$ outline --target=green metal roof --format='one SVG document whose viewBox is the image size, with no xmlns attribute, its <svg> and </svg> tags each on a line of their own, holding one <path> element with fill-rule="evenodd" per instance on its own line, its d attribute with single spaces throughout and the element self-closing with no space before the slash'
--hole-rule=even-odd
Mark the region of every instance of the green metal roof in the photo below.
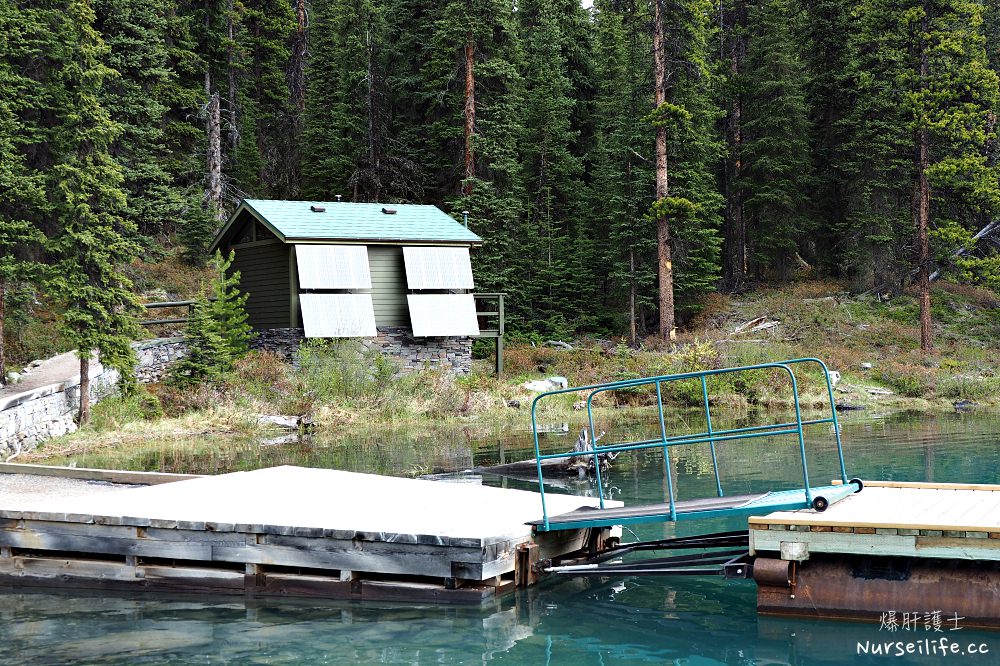
<svg viewBox="0 0 1000 666">
<path fill-rule="evenodd" d="M 277 230 L 286 242 L 297 240 L 350 240 L 420 242 L 436 241 L 452 243 L 477 244 L 483 242 L 480 237 L 433 205 L 265 200 L 244 200 L 243 205 L 259 216 Z M 312 206 L 324 207 L 326 212 L 313 212 Z M 396 210 L 395 214 L 384 214 L 383 208 Z"/>
</svg>

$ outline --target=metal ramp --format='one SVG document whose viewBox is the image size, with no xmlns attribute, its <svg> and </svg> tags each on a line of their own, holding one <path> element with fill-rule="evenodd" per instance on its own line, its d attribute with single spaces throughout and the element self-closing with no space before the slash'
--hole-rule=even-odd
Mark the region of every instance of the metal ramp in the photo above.
<svg viewBox="0 0 1000 666">
<path fill-rule="evenodd" d="M 607 508 L 583 507 L 574 511 L 549 517 L 548 530 L 600 527 L 641 523 L 713 518 L 724 516 L 745 515 L 808 507 L 822 498 L 818 504 L 828 506 L 856 492 L 861 488 L 855 483 L 844 484 L 810 488 L 812 501 L 807 503 L 805 489 L 776 491 L 760 494 L 724 496 L 675 501 L 672 506 L 668 503 Z M 543 520 L 539 519 L 528 524 L 538 527 L 543 526 Z M 676 517 L 671 518 L 671 507 Z"/>
<path fill-rule="evenodd" d="M 536 465 L 542 502 L 542 518 L 531 523 L 538 532 L 641 523 L 699 519 L 808 508 L 820 511 L 863 488 L 858 479 L 848 480 L 829 370 L 821 360 L 814 358 L 800 358 L 779 362 L 662 376 L 550 391 L 535 396 L 531 409 Z M 801 463 L 803 484 L 801 488 L 748 495 L 725 495 L 719 473 L 716 443 L 775 436 L 789 436 L 796 439 Z M 788 375 L 796 420 L 772 424 L 717 430 L 713 429 L 707 381 L 711 377 L 770 369 Z M 627 507 L 606 508 L 602 479 L 602 455 L 662 448 L 664 460 L 665 502 Z M 630 390 L 645 386 L 655 388 L 659 421 L 659 437 L 645 440 L 598 444 L 595 431 L 592 407 L 595 396 L 612 391 Z M 577 451 L 541 454 L 536 410 L 540 402 L 553 396 L 581 392 L 586 394 L 590 449 L 582 453 Z M 598 508 L 587 507 L 568 513 L 550 515 L 546 507 L 544 469 L 546 461 L 574 458 L 589 462 L 593 465 L 600 502 Z M 678 500 L 676 496 L 670 463 L 672 446 L 706 444 L 710 447 L 717 494 L 713 497 Z M 705 426 L 703 433 L 668 435 L 664 412 L 663 385 L 683 381 L 700 381 Z M 803 428 L 814 424 L 831 424 L 838 452 L 840 485 L 812 486 L 810 481 Z M 803 421 L 799 399 L 799 385 L 793 367 L 798 369 L 805 364 L 817 365 L 825 383 L 830 416 Z"/>
</svg>

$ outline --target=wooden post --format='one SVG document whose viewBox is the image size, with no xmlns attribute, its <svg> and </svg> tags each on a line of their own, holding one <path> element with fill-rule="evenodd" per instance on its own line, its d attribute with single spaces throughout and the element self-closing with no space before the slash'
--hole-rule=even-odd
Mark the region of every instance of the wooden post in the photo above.
<svg viewBox="0 0 1000 666">
<path fill-rule="evenodd" d="M 90 419 L 90 383 L 89 368 L 90 354 L 88 349 L 80 358 L 79 410 L 78 413 L 78 424 L 81 426 L 86 425 Z"/>
<path fill-rule="evenodd" d="M 503 373 L 503 339 L 502 335 L 498 335 L 496 339 L 495 370 L 497 377 L 500 377 Z"/>
<path fill-rule="evenodd" d="M 298 282 L 298 276 L 296 259 L 295 244 L 289 246 L 289 274 L 290 318 L 289 322 L 290 328 L 299 328 L 299 305 Z"/>
<path fill-rule="evenodd" d="M 515 585 L 518 587 L 527 587 L 536 583 L 539 577 L 538 566 L 540 559 L 540 553 L 538 544 L 531 542 L 518 545 L 515 556 Z"/>
<path fill-rule="evenodd" d="M 504 344 L 503 340 L 504 332 L 504 293 L 498 294 L 498 336 L 496 342 L 496 374 L 499 378 L 503 373 L 503 350 Z"/>
</svg>

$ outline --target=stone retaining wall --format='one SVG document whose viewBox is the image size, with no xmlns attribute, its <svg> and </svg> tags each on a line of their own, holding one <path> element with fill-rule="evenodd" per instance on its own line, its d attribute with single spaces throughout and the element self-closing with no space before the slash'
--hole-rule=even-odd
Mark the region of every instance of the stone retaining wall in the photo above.
<svg viewBox="0 0 1000 666">
<path fill-rule="evenodd" d="M 41 387 L 4 399 L 0 405 L 0 457 L 6 458 L 14 453 L 31 449 L 45 440 L 64 435 L 76 430 L 75 416 L 79 406 L 79 374 L 65 381 Z M 134 344 L 138 359 L 136 373 L 141 382 L 158 381 L 169 365 L 185 354 L 186 348 L 182 338 L 165 338 Z M 92 405 L 115 392 L 119 379 L 118 371 L 93 363 L 90 394 Z"/>
<path fill-rule="evenodd" d="M 0 457 L 4 458 L 16 452 L 33 448 L 40 442 L 72 432 L 76 429 L 75 416 L 79 403 L 79 375 L 64 382 L 41 387 L 6 399 L 0 405 Z M 469 374 L 472 363 L 472 337 L 434 338 L 413 338 L 405 328 L 379 328 L 377 337 L 360 340 L 365 347 L 398 361 L 401 375 L 425 368 L 440 369 L 457 374 Z M 141 383 L 160 381 L 172 363 L 185 356 L 187 349 L 183 338 L 163 338 L 135 344 L 137 359 L 136 376 Z M 259 333 L 253 344 L 254 348 L 275 352 L 290 362 L 295 362 L 295 355 L 304 338 L 303 329 L 270 329 Z M 94 363 L 92 368 L 91 401 L 95 404 L 115 391 L 119 377 L 117 372 Z"/>
<path fill-rule="evenodd" d="M 377 338 L 364 338 L 359 340 L 364 346 L 399 362 L 400 373 L 404 374 L 425 368 L 440 369 L 457 374 L 469 374 L 472 364 L 472 337 L 415 338 L 404 328 L 379 327 Z M 261 331 L 253 343 L 254 348 L 276 353 L 287 362 L 295 362 L 296 353 L 304 338 L 304 329 L 281 328 Z"/>
<path fill-rule="evenodd" d="M 184 337 L 175 337 L 173 338 L 164 338 L 140 342 L 135 345 L 138 362 L 136 368 L 137 379 L 141 383 L 149 383 L 161 381 L 172 364 L 187 355 L 187 345 Z"/>
</svg>

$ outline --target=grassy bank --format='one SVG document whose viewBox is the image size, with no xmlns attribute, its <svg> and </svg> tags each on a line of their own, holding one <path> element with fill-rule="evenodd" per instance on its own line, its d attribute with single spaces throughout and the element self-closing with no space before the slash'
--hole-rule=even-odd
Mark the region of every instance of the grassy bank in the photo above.
<svg viewBox="0 0 1000 666">
<path fill-rule="evenodd" d="M 908 294 L 890 299 L 850 296 L 835 282 L 804 282 L 781 289 L 764 290 L 742 297 L 716 296 L 674 343 L 649 338 L 636 350 L 617 340 L 582 339 L 571 341 L 573 349 L 513 343 L 507 349 L 505 378 L 492 377 L 488 358 L 480 360 L 471 376 L 456 378 L 426 370 L 397 378 L 393 364 L 349 342 L 306 345 L 295 368 L 268 353 L 250 353 L 220 383 L 182 390 L 166 384 L 153 385 L 130 399 L 110 399 L 97 406 L 93 423 L 77 433 L 48 443 L 22 460 L 39 460 L 84 450 L 140 445 L 149 441 L 220 434 L 267 436 L 257 420 L 261 413 L 308 417 L 323 432 L 377 426 L 460 424 L 491 429 L 528 423 L 532 392 L 523 387 L 524 381 L 555 375 L 567 377 L 571 386 L 756 363 L 805 356 L 818 356 L 841 374 L 836 396 L 838 402 L 865 409 L 952 410 L 954 401 L 967 400 L 986 406 L 996 404 L 1000 382 L 993 361 L 1000 346 L 996 335 L 1000 322 L 1000 301 L 992 293 L 946 284 L 938 285 L 933 296 L 937 348 L 929 355 L 918 350 L 917 300 Z M 789 408 L 791 395 L 787 378 L 768 370 L 713 379 L 708 384 L 714 406 L 729 411 Z M 628 418 L 630 410 L 655 404 L 655 392 L 645 388 L 604 394 L 594 403 L 603 418 Z M 545 420 L 580 420 L 578 394 L 571 394 L 546 403 L 541 413 Z M 678 408 L 701 404 L 701 384 L 691 381 L 666 386 L 665 401 Z M 825 386 L 814 371 L 800 378 L 800 398 L 808 411 L 825 405 Z"/>
</svg>

